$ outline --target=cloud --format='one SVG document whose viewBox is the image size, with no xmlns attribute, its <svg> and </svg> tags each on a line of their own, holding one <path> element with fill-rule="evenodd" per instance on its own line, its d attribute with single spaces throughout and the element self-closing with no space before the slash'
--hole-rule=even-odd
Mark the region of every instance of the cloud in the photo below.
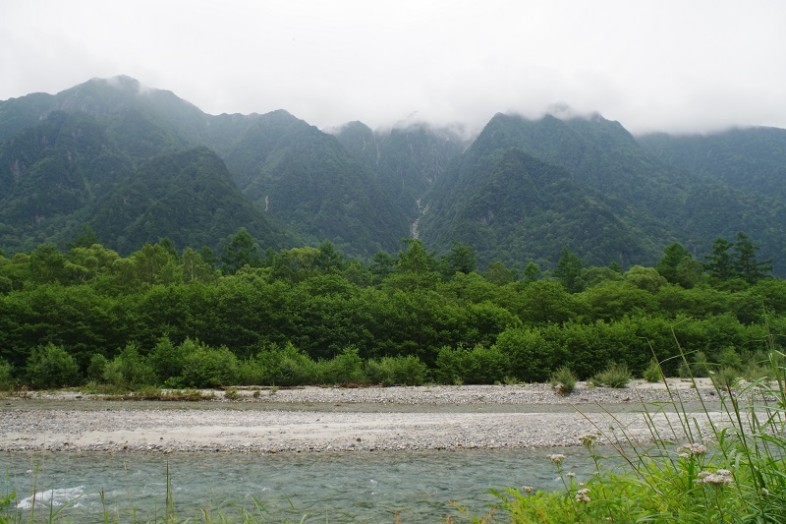
<svg viewBox="0 0 786 524">
<path fill-rule="evenodd" d="M 579 113 L 599 112 L 637 132 L 660 130 L 683 132 L 712 130 L 735 125 L 770 125 L 786 127 L 786 79 L 786 4 L 778 1 L 757 0 L 744 4 L 721 0 L 616 2 L 612 0 L 527 2 L 501 0 L 416 2 L 412 0 L 362 2 L 335 0 L 331 2 L 270 0 L 221 3 L 204 0 L 104 2 L 95 0 L 5 2 L 0 20 L 0 100 L 34 91 L 55 92 L 91 78 L 127 74 L 150 86 L 171 90 L 208 112 L 265 112 L 282 108 L 322 128 L 360 119 L 373 127 L 389 126 L 411 114 L 436 123 L 461 122 L 476 130 L 496 112 L 512 111 L 535 118 L 556 103 L 565 103 Z"/>
</svg>

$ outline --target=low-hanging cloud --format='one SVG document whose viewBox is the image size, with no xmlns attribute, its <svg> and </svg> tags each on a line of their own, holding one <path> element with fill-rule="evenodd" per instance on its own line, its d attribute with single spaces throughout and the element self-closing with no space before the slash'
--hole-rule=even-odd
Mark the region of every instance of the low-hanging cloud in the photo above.
<svg viewBox="0 0 786 524">
<path fill-rule="evenodd" d="M 655 1 L 633 2 L 558 0 L 547 2 L 488 1 L 383 2 L 243 1 L 221 4 L 205 0 L 158 2 L 147 0 L 124 2 L 34 0 L 4 4 L 0 21 L 0 100 L 36 91 L 56 92 L 91 78 L 125 74 L 139 79 L 143 85 L 171 90 L 209 113 L 261 113 L 282 108 L 323 129 L 356 119 L 378 128 L 414 119 L 438 124 L 458 123 L 475 131 L 497 112 L 513 112 L 534 118 L 563 103 L 578 115 L 599 112 L 634 131 L 705 132 L 732 126 L 763 125 L 786 127 L 786 64 L 786 3 L 758 0 L 744 4 L 725 1 Z"/>
</svg>

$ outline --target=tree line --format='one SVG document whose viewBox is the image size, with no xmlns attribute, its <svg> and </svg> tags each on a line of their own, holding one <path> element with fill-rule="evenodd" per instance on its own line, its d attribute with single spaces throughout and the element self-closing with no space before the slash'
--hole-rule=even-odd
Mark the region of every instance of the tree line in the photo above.
<svg viewBox="0 0 786 524">
<path fill-rule="evenodd" d="M 380 252 L 368 261 L 348 259 L 331 244 L 262 252 L 247 231 L 239 230 L 220 254 L 187 248 L 180 252 L 166 239 L 124 256 L 96 242 L 88 230 L 64 251 L 46 243 L 31 252 L 0 258 L 0 386 L 44 388 L 91 383 L 133 388 L 145 385 L 187 387 L 231 385 L 357 384 L 474 383 L 547 380 L 555 369 L 567 365 L 582 379 L 612 363 L 623 364 L 640 376 L 653 358 L 662 362 L 665 373 L 680 374 L 682 361 L 674 357 L 681 348 L 698 370 L 719 366 L 741 368 L 762 358 L 767 342 L 779 344 L 786 329 L 786 281 L 769 276 L 769 262 L 756 260 L 755 245 L 742 233 L 732 242 L 719 240 L 704 262 L 696 259 L 679 243 L 667 247 L 656 267 L 587 267 L 577 255 L 565 249 L 557 266 L 545 271 L 532 262 L 520 273 L 497 262 L 480 271 L 470 248 L 457 244 L 441 257 L 429 251 L 421 241 L 409 239 L 395 256 Z"/>
</svg>

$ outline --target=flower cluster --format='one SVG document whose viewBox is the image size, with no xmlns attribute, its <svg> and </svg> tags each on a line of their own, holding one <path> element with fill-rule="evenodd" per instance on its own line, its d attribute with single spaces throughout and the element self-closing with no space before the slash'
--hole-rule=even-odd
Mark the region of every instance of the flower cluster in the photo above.
<svg viewBox="0 0 786 524">
<path fill-rule="evenodd" d="M 587 503 L 591 501 L 591 499 L 588 495 L 591 489 L 587 488 L 583 488 L 583 489 L 578 490 L 575 497 L 576 502 L 583 503 Z"/>
<path fill-rule="evenodd" d="M 556 464 L 560 464 L 566 459 L 565 455 L 561 454 L 552 454 L 548 456 L 549 460 Z"/>
<path fill-rule="evenodd" d="M 707 449 L 705 445 L 698 443 L 690 443 L 682 445 L 678 449 L 679 454 L 680 452 L 680 457 L 685 458 L 689 458 L 692 456 L 699 456 L 703 455 L 707 453 Z"/>
<path fill-rule="evenodd" d="M 731 471 L 727 469 L 719 469 L 715 472 L 703 471 L 699 473 L 697 483 L 709 484 L 710 485 L 721 486 L 729 484 L 733 481 Z"/>
<path fill-rule="evenodd" d="M 588 447 L 592 446 L 592 445 L 595 441 L 597 439 L 597 435 L 591 434 L 587 434 L 580 437 L 580 441 L 583 446 Z"/>
</svg>

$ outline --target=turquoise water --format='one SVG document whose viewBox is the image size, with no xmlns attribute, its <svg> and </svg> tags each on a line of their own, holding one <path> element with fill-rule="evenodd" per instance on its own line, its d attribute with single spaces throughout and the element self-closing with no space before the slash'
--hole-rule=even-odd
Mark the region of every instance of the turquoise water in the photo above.
<svg viewBox="0 0 786 524">
<path fill-rule="evenodd" d="M 5 477 L 0 498 L 11 488 L 17 492 L 16 510 L 28 516 L 31 510 L 41 516 L 48 515 L 50 509 L 71 517 L 74 522 L 104 522 L 104 508 L 115 521 L 126 522 L 151 520 L 164 515 L 168 468 L 177 517 L 200 517 L 203 509 L 227 515 L 234 522 L 245 510 L 265 522 L 384 523 L 395 521 L 397 513 L 403 523 L 443 522 L 446 515 L 460 516 L 452 501 L 469 508 L 473 514 L 483 513 L 496 499 L 486 491 L 490 488 L 532 486 L 539 489 L 556 489 L 560 487 L 554 467 L 546 457 L 548 450 L 473 450 L 407 453 L 358 452 L 343 454 L 261 454 L 189 453 L 171 454 L 121 453 L 0 454 L 0 471 Z M 582 450 L 574 450 L 565 463 L 565 469 L 577 472 L 579 481 L 591 471 L 590 460 Z"/>
</svg>

